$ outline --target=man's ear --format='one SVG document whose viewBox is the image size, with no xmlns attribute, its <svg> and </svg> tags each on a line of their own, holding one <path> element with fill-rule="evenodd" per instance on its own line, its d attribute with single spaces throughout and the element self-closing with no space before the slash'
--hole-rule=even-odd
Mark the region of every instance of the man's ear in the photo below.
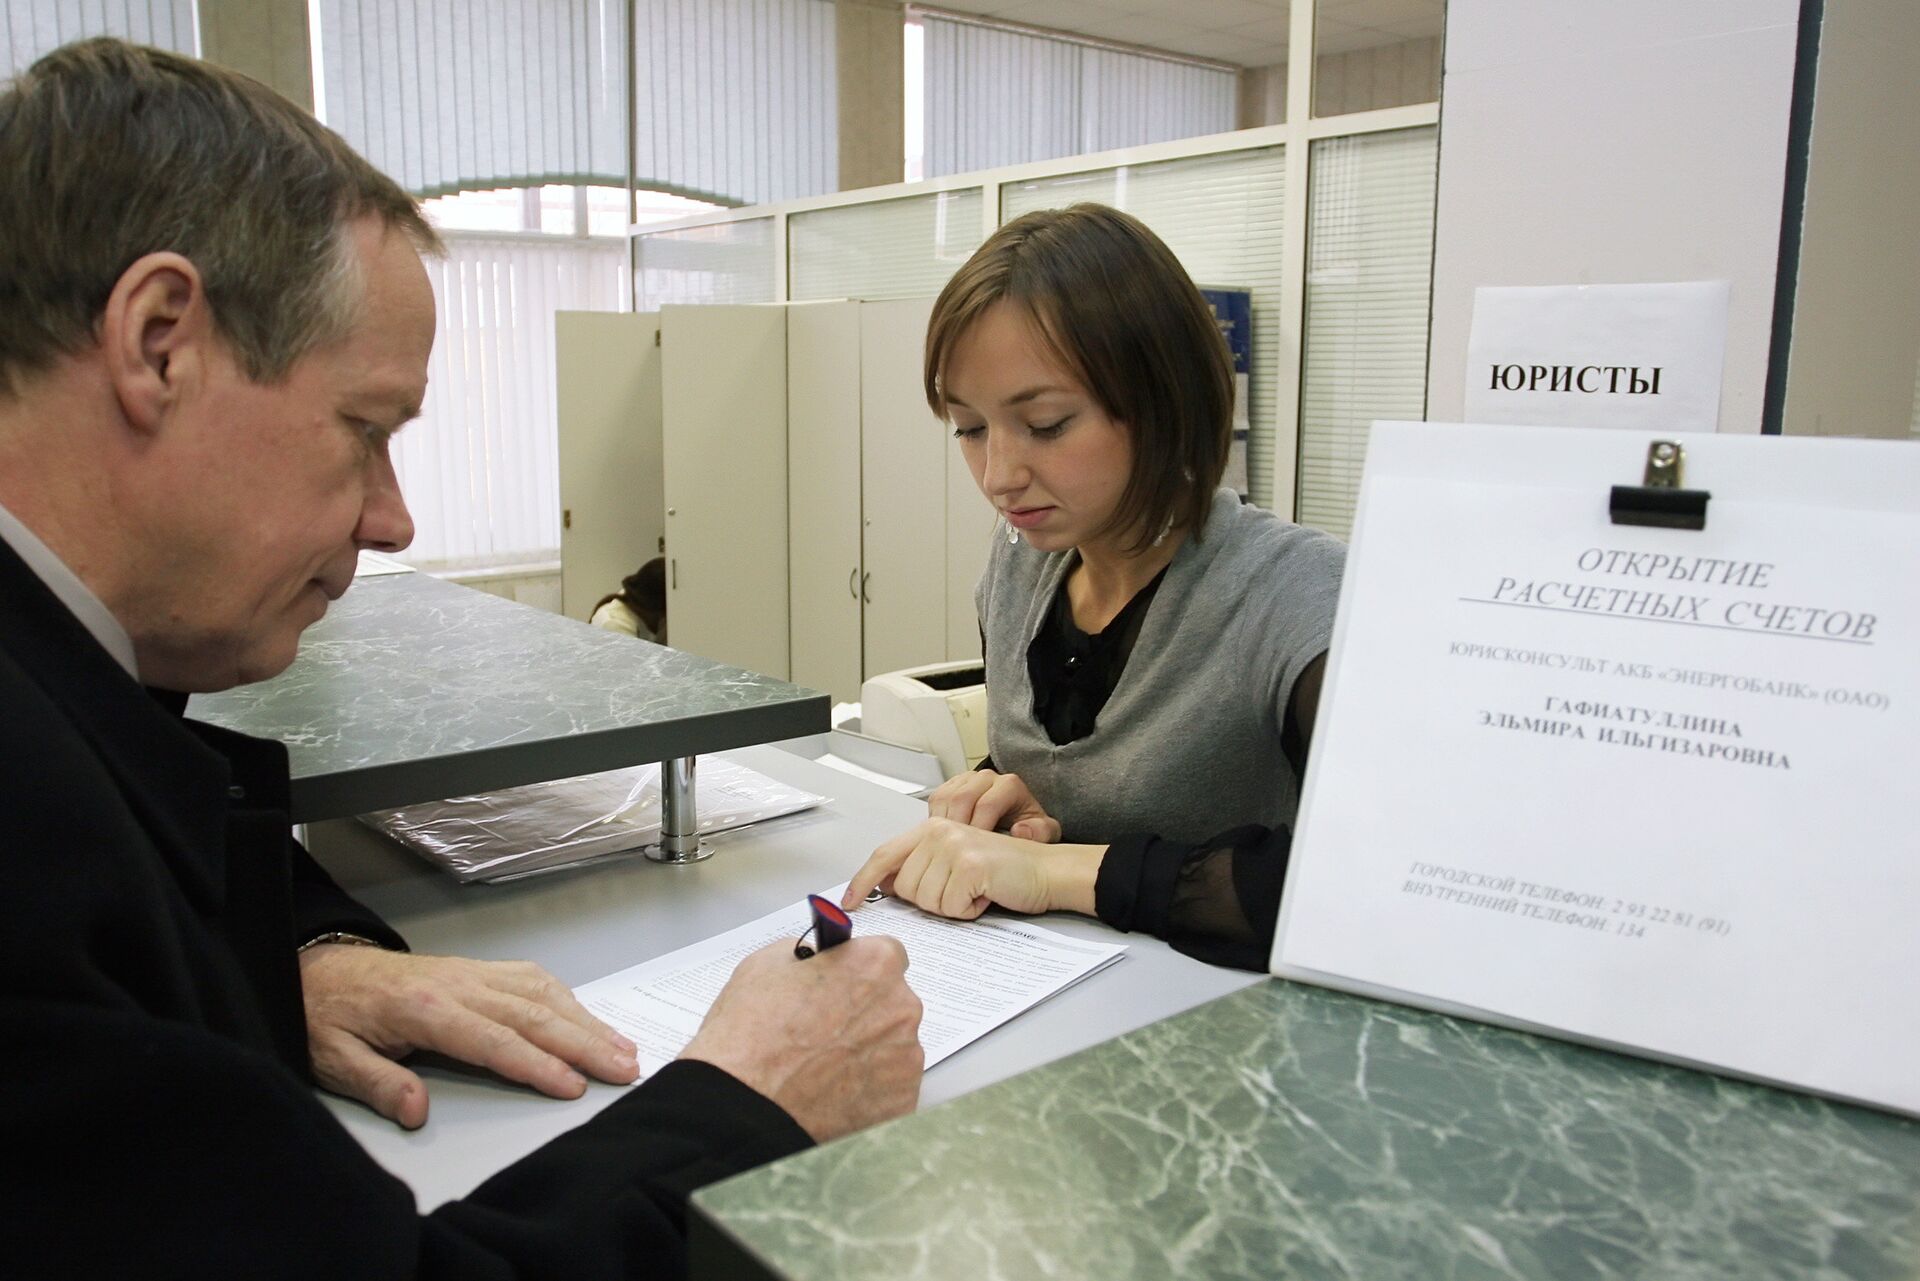
<svg viewBox="0 0 1920 1281">
<path fill-rule="evenodd" d="M 201 277 L 193 264 L 179 253 L 161 252 L 142 256 L 124 271 L 110 294 L 100 324 L 100 346 L 115 393 L 128 423 L 141 432 L 155 432 L 183 393 L 203 372 L 206 343 L 215 337 L 212 316 Z"/>
</svg>

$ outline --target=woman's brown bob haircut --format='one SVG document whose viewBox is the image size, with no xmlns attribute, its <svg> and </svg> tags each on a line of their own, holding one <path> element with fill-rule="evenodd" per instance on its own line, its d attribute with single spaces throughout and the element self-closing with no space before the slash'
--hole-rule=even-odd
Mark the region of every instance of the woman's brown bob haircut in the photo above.
<svg viewBox="0 0 1920 1281">
<path fill-rule="evenodd" d="M 1129 434 L 1133 452 L 1132 471 L 1110 527 L 1102 532 L 1128 535 L 1127 552 L 1142 552 L 1168 526 L 1199 536 L 1226 463 L 1232 431 L 1233 375 L 1229 351 L 1212 313 L 1193 282 L 1162 241 L 1139 220 L 1107 206 L 1083 202 L 1065 209 L 1030 212 L 1000 227 L 949 281 L 934 304 L 925 348 L 924 383 L 928 404 L 941 419 L 950 417 L 945 388 L 952 351 L 966 332 L 993 306 L 1007 300 L 1025 312 L 1052 356 Z"/>
</svg>

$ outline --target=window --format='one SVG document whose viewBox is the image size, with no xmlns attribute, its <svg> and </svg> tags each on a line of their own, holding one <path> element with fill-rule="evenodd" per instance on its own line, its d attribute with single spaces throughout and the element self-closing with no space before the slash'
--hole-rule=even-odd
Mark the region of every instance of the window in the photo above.
<svg viewBox="0 0 1920 1281">
<path fill-rule="evenodd" d="M 1427 127 L 1314 141 L 1307 253 L 1298 520 L 1344 538 L 1349 537 L 1371 423 L 1376 419 L 1424 419 L 1438 130 Z"/>
<path fill-rule="evenodd" d="M 455 570 L 557 561 L 560 545 L 554 315 L 559 310 L 628 310 L 631 304 L 623 188 L 546 185 L 457 193 L 424 202 L 426 211 L 448 243 L 447 259 L 427 263 L 438 310 L 438 331 L 422 418 L 396 438 L 394 460 L 416 523 L 416 541 L 401 558 L 424 569 Z M 637 194 L 641 218 L 658 221 L 716 207 L 661 193 L 641 192 Z"/>
<path fill-rule="evenodd" d="M 1237 69 L 1172 55 L 1152 56 L 1065 37 L 1048 36 L 954 15 L 928 13 L 910 31 L 908 76 L 920 75 L 923 109 L 908 111 L 923 121 L 923 174 L 931 177 L 1228 131 L 1236 127 Z M 910 137 L 906 148 L 911 158 L 916 142 Z"/>
<path fill-rule="evenodd" d="M 90 0 L 87 4 L 67 0 L 8 0 L 0 14 L 0 80 L 13 78 L 46 53 L 68 42 L 89 37 L 112 36 L 192 55 L 200 53 L 194 0 Z"/>
</svg>

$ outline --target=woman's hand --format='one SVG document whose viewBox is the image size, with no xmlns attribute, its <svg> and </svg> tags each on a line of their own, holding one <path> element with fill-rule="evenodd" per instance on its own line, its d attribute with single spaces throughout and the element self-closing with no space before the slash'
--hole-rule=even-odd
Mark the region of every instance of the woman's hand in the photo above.
<svg viewBox="0 0 1920 1281">
<path fill-rule="evenodd" d="M 928 798 L 929 815 L 990 831 L 1007 831 L 1013 836 L 1036 842 L 1058 842 L 1062 826 L 1045 811 L 1019 776 L 982 769 L 956 775 L 936 789 Z"/>
<path fill-rule="evenodd" d="M 1090 915 L 1094 913 L 1094 883 L 1106 846 L 1044 843 L 972 827 L 951 818 L 931 818 L 878 847 L 850 881 L 842 906 L 856 909 L 875 886 L 935 914 L 962 919 L 976 919 L 992 903 L 1024 914 L 1066 909 Z"/>
</svg>

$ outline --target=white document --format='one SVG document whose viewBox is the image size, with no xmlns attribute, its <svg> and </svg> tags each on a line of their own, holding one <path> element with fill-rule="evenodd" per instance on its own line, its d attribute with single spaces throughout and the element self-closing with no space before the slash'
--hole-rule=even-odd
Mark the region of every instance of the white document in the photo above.
<svg viewBox="0 0 1920 1281">
<path fill-rule="evenodd" d="M 1476 290 L 1466 375 L 1464 416 L 1471 422 L 1709 432 L 1716 429 L 1723 376 L 1730 289 L 1727 281 L 1685 283 L 1531 287 L 1483 287 Z"/>
<path fill-rule="evenodd" d="M 415 572 L 412 567 L 385 555 L 363 549 L 359 552 L 355 573 L 356 578 L 410 573 Z"/>
<path fill-rule="evenodd" d="M 865 905 L 853 914 L 856 935 L 890 935 L 900 940 L 909 954 L 908 983 L 925 1006 L 919 1035 L 929 1068 L 1017 1015 L 1120 959 L 1127 947 L 1071 938 L 1023 921 L 995 915 L 968 923 L 936 917 L 889 898 Z M 576 988 L 581 1004 L 636 1043 L 643 1077 L 673 1059 L 691 1038 L 739 961 L 771 942 L 796 942 L 812 922 L 804 901 L 699 943 Z M 845 884 L 821 893 L 837 902 Z"/>
<path fill-rule="evenodd" d="M 846 774 L 878 785 L 901 794 L 914 795 L 922 793 L 927 790 L 924 785 L 901 779 L 867 768 L 829 752 L 815 758 L 818 763 Z"/>
<path fill-rule="evenodd" d="M 1920 1114 L 1920 801 L 1920 447 L 1904 442 L 1712 436 L 1685 437 L 1685 486 L 1712 492 L 1702 532 L 1610 524 L 1609 485 L 1638 483 L 1649 437 L 1612 432 L 1386 423 L 1375 425 L 1272 963 L 1273 972 Z"/>
</svg>

